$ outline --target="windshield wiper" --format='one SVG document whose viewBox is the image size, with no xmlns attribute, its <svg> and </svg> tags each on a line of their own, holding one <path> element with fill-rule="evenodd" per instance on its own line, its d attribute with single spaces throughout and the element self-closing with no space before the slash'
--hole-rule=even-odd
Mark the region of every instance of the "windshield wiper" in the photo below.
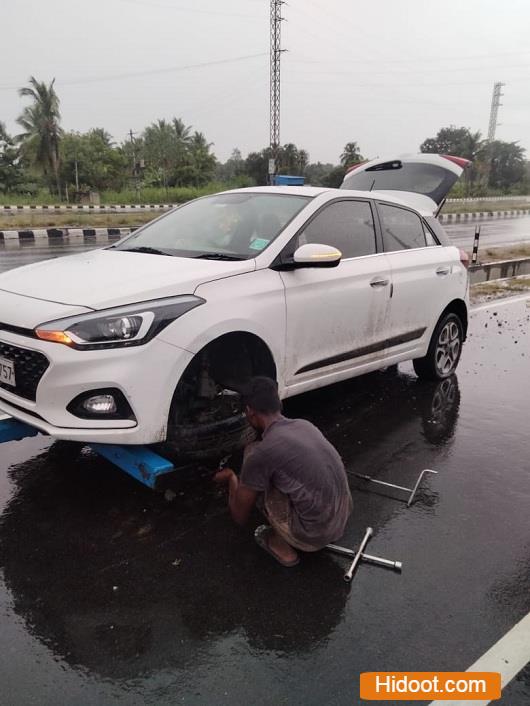
<svg viewBox="0 0 530 706">
<path fill-rule="evenodd" d="M 240 261 L 245 259 L 244 257 L 233 255 L 226 253 L 206 252 L 193 257 L 196 259 L 206 259 L 217 260 L 236 261 Z"/>
<path fill-rule="evenodd" d="M 130 252 L 135 252 L 160 255 L 172 256 L 172 254 L 166 251 L 151 247 L 147 246 L 140 246 L 132 248 L 120 248 L 121 251 Z"/>
</svg>

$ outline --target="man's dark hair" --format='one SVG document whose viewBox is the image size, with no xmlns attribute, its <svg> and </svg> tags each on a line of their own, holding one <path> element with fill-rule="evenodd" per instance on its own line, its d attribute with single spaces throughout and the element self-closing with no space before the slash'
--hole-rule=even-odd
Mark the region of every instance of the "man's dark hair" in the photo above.
<svg viewBox="0 0 530 706">
<path fill-rule="evenodd" d="M 282 407 L 278 392 L 278 387 L 277 382 L 270 378 L 263 376 L 257 376 L 250 379 L 246 386 L 242 396 L 243 403 L 255 411 L 262 414 L 273 414 L 281 411 Z"/>
</svg>

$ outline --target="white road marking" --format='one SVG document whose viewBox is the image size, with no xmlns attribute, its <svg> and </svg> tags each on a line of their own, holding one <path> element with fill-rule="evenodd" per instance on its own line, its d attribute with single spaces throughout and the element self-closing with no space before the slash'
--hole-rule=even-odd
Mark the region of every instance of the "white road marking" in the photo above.
<svg viewBox="0 0 530 706">
<path fill-rule="evenodd" d="M 501 676 L 501 683 L 503 689 L 526 665 L 530 660 L 530 612 L 520 621 L 482 656 L 465 671 L 470 672 L 499 672 Z M 432 701 L 430 706 L 487 706 L 491 700 L 460 700 L 448 701 Z"/>
<path fill-rule="evenodd" d="M 492 300 L 483 304 L 477 305 L 471 307 L 471 313 L 473 313 L 485 310 L 492 308 L 496 308 L 510 304 L 524 301 L 530 299 L 530 293 L 526 293 L 526 294 L 509 297 L 502 299 Z"/>
</svg>

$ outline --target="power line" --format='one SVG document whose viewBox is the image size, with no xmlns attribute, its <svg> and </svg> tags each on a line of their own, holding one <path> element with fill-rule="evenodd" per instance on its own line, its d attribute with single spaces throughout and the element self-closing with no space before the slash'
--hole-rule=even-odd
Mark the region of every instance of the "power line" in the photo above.
<svg viewBox="0 0 530 706">
<path fill-rule="evenodd" d="M 260 18 L 260 15 L 255 15 L 239 13 L 225 12 L 210 10 L 203 10 L 182 6 L 178 6 L 158 3 L 144 2 L 141 0 L 119 0 L 120 2 L 124 2 L 130 4 L 134 4 L 147 7 L 186 13 L 191 14 L 196 14 L 217 16 L 230 17 L 236 17 L 252 19 Z"/>
<path fill-rule="evenodd" d="M 232 58 L 193 64 L 132 72 L 93 77 L 87 77 L 83 79 L 74 79 L 57 81 L 57 85 L 81 85 L 91 83 L 96 83 L 157 74 L 162 74 L 189 70 L 245 61 L 256 58 L 268 56 L 266 51 L 261 53 Z M 0 86 L 0 90 L 18 90 L 19 86 Z"/>
<path fill-rule="evenodd" d="M 530 54 L 530 50 L 522 50 L 514 52 L 503 52 L 483 54 L 442 56 L 438 57 L 419 57 L 407 59 L 363 59 L 365 58 L 347 59 L 340 57 L 333 59 L 309 59 L 305 57 L 295 60 L 305 63 L 321 64 L 338 63 L 342 65 L 352 63 L 356 65 L 369 64 L 388 65 L 403 64 L 433 63 L 441 61 L 457 61 L 459 62 L 470 59 L 485 59 L 502 57 L 507 56 L 525 56 Z M 460 71 L 468 67 L 458 67 Z M 302 56 L 298 52 L 295 56 Z"/>
</svg>

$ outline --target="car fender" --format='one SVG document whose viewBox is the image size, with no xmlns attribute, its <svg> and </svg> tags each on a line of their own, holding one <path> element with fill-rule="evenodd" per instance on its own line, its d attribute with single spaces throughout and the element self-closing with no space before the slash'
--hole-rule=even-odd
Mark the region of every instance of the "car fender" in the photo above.
<svg viewBox="0 0 530 706">
<path fill-rule="evenodd" d="M 284 285 L 278 273 L 268 268 L 213 282 L 209 282 L 199 286 L 194 294 L 204 299 L 205 303 L 176 320 L 159 335 L 160 340 L 186 350 L 195 355 L 207 345 L 225 334 L 240 332 L 252 334 L 260 338 L 270 351 L 275 363 L 280 383 L 283 378 L 286 321 Z"/>
</svg>

